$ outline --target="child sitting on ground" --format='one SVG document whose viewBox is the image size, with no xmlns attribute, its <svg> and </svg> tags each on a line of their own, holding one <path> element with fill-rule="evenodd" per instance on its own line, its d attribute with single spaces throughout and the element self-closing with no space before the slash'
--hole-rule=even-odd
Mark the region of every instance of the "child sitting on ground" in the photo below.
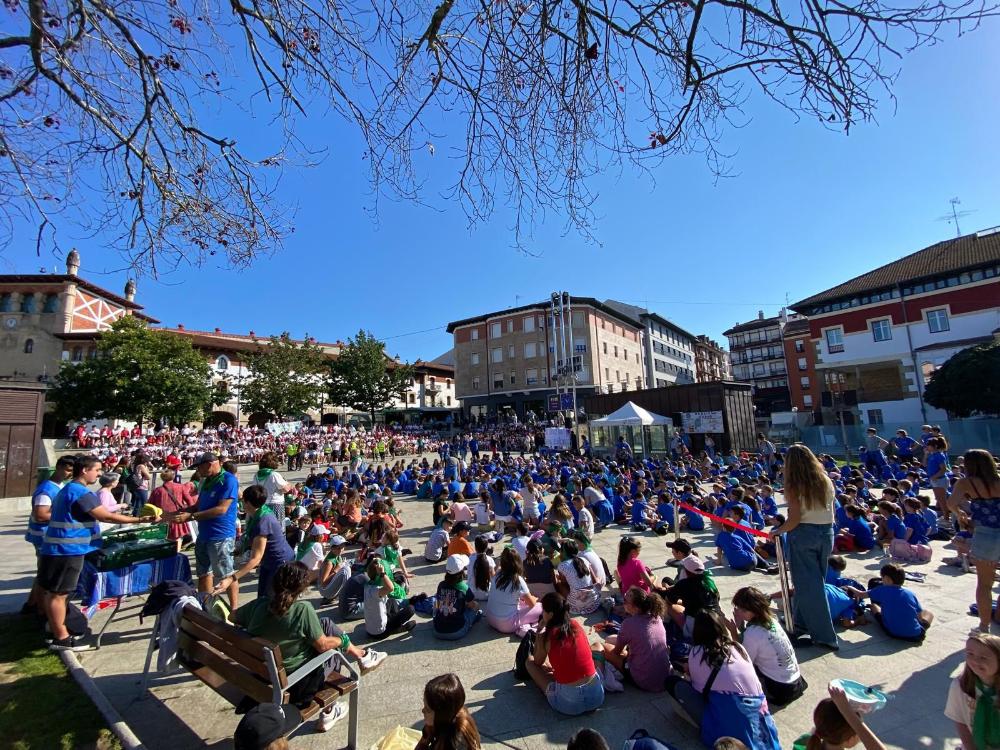
<svg viewBox="0 0 1000 750">
<path fill-rule="evenodd" d="M 864 509 L 856 505 L 849 505 L 844 508 L 849 520 L 837 536 L 835 542 L 835 548 L 838 552 L 845 551 L 854 551 L 869 552 L 875 545 L 875 540 L 872 528 L 867 519 Z"/>
<path fill-rule="evenodd" d="M 424 557 L 427 562 L 432 563 L 437 563 L 445 559 L 447 550 L 450 542 L 450 532 L 454 522 L 449 518 L 443 518 L 438 526 L 433 529 L 425 547 Z"/>
<path fill-rule="evenodd" d="M 739 533 L 735 533 L 717 522 L 713 522 L 713 528 L 719 529 L 715 541 L 717 549 L 717 564 L 721 565 L 724 557 L 731 569 L 739 571 L 749 571 L 756 568 L 770 575 L 778 574 L 777 565 L 771 565 L 757 553 L 753 544 L 746 541 L 746 538 Z"/>
<path fill-rule="evenodd" d="M 933 620 L 933 614 L 922 608 L 917 598 L 913 592 L 903 587 L 905 580 L 905 570 L 898 565 L 890 563 L 883 566 L 880 571 L 881 579 L 871 579 L 867 593 L 853 588 L 849 592 L 859 600 L 869 598 L 872 603 L 872 614 L 888 635 L 898 639 L 918 643 L 922 642 Z"/>
</svg>

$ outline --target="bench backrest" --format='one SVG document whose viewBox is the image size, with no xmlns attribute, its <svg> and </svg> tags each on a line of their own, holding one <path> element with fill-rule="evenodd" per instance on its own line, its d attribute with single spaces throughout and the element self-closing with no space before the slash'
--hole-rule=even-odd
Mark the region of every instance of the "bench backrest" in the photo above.
<svg viewBox="0 0 1000 750">
<path fill-rule="evenodd" d="M 261 703 L 273 702 L 276 692 L 283 695 L 287 682 L 279 646 L 268 641 L 251 636 L 228 624 L 214 619 L 201 610 L 189 605 L 184 608 L 179 625 L 179 654 L 183 663 L 190 668 L 200 665 L 203 669 L 193 669 L 199 678 L 221 692 L 225 682 L 241 693 Z M 270 658 L 273 654 L 273 667 Z"/>
</svg>

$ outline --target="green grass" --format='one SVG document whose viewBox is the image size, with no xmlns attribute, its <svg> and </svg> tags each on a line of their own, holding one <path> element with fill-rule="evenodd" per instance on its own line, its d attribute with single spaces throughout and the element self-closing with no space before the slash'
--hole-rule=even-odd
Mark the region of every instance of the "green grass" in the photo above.
<svg viewBox="0 0 1000 750">
<path fill-rule="evenodd" d="M 121 750 L 117 738 L 107 729 L 99 712 L 69 674 L 59 656 L 46 650 L 40 624 L 34 618 L 0 614 L 0 733 L 0 746 L 17 750 L 72 750 L 92 748 L 99 750 Z"/>
</svg>

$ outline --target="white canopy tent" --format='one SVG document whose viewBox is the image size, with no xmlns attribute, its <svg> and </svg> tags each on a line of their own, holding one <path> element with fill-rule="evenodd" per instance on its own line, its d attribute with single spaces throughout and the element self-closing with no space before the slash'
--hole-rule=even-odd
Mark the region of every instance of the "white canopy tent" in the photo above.
<svg viewBox="0 0 1000 750">
<path fill-rule="evenodd" d="M 652 413 L 630 401 L 609 415 L 602 418 L 590 420 L 591 442 L 595 448 L 603 448 L 613 453 L 618 437 L 624 437 L 636 455 L 647 456 L 652 451 L 666 451 L 667 432 L 673 425 L 673 421 L 669 418 Z"/>
</svg>

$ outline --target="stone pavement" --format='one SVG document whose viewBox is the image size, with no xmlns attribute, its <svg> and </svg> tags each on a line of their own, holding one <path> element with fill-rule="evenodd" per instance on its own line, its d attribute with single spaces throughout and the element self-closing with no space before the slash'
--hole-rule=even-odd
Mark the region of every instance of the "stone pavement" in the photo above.
<svg viewBox="0 0 1000 750">
<path fill-rule="evenodd" d="M 465 640 L 455 643 L 434 640 L 428 618 L 418 616 L 419 626 L 409 635 L 393 637 L 376 646 L 390 655 L 384 665 L 362 679 L 360 747 L 365 750 L 396 725 L 420 727 L 423 687 L 428 678 L 447 671 L 457 672 L 467 691 L 467 705 L 477 722 L 486 748 L 547 749 L 562 747 L 575 730 L 586 725 L 602 732 L 614 749 L 636 729 L 641 727 L 680 750 L 702 748 L 695 732 L 673 714 L 665 694 L 644 693 L 630 687 L 623 693 L 609 694 L 602 709 L 584 717 L 563 717 L 553 712 L 533 685 L 516 682 L 511 671 L 517 642 L 479 622 Z M 879 685 L 894 696 L 887 708 L 873 715 L 869 723 L 889 748 L 942 750 L 960 747 L 954 727 L 942 714 L 950 678 L 962 664 L 965 635 L 975 622 L 966 612 L 974 594 L 975 578 L 938 563 L 951 553 L 935 542 L 935 562 L 913 568 L 929 573 L 926 584 L 907 582 L 936 617 L 924 645 L 916 646 L 888 639 L 874 623 L 842 634 L 842 648 L 836 654 L 810 648 L 797 651 L 810 689 L 797 702 L 775 714 L 783 748 L 791 748 L 793 739 L 811 728 L 811 712 L 829 680 L 839 676 Z M 80 661 L 149 750 L 182 750 L 205 747 L 229 748 L 237 719 L 229 705 L 208 688 L 182 672 L 152 679 L 150 692 L 140 693 L 139 682 L 152 621 L 138 622 L 139 600 L 128 602 L 105 636 L 103 649 L 80 654 Z M 0 592 L 0 611 L 11 612 L 20 606 L 35 563 L 29 547 L 22 539 L 22 514 L 0 516 L 0 575 L 5 584 Z M 422 547 L 430 528 L 430 504 L 410 497 L 397 501 L 403 512 L 402 546 L 411 548 L 412 591 L 434 593 L 444 566 L 423 564 Z M 725 609 L 737 587 L 753 584 L 769 592 L 777 589 L 777 578 L 714 568 Z M 342 747 L 346 741 L 346 720 L 322 735 L 305 726 L 292 737 L 295 748 Z M 642 559 L 660 577 L 668 557 L 663 537 L 644 533 Z M 614 567 L 618 539 L 623 532 L 614 527 L 598 534 L 594 547 Z M 876 555 L 850 560 L 847 575 L 863 580 L 876 574 L 882 561 Z M 689 535 L 704 558 L 713 552 L 709 533 Z M 362 622 L 347 623 L 351 638 L 362 645 L 366 640 Z M 242 590 L 244 602 L 253 596 L 256 582 L 250 579 Z M 101 626 L 105 613 L 97 614 L 94 625 Z M 586 619 L 591 624 L 601 619 L 596 615 Z"/>
</svg>

